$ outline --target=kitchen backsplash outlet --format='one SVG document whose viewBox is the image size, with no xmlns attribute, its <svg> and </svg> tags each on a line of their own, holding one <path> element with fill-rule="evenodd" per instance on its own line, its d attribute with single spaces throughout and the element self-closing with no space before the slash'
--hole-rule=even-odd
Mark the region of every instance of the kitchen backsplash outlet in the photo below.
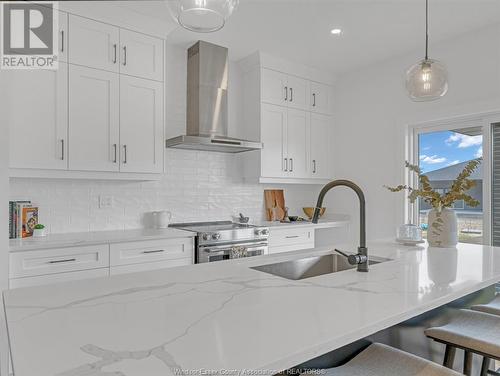
<svg viewBox="0 0 500 376">
<path fill-rule="evenodd" d="M 145 214 L 157 210 L 170 210 L 173 215 L 172 222 L 181 222 L 217 220 L 227 220 L 241 212 L 253 219 L 264 219 L 263 191 L 273 186 L 244 182 L 238 167 L 238 159 L 233 155 L 198 151 L 170 150 L 166 149 L 166 172 L 159 181 L 141 182 L 35 179 L 10 179 L 10 199 L 15 200 L 28 198 L 39 205 L 40 221 L 46 225 L 49 233 L 57 233 L 131 229 L 140 228 L 146 226 Z M 288 185 L 280 188 L 285 188 L 286 202 L 291 212 L 300 215 L 302 206 L 313 206 L 320 187 Z M 110 198 L 111 206 L 102 207 L 102 197 Z"/>
</svg>

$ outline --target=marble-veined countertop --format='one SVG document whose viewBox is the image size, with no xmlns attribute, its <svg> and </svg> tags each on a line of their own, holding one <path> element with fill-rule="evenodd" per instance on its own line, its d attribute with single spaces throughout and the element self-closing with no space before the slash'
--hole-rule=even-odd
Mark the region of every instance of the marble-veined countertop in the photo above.
<svg viewBox="0 0 500 376">
<path fill-rule="evenodd" d="M 51 234 L 45 237 L 36 238 L 32 237 L 20 239 L 10 239 L 9 244 L 10 252 L 14 252 L 68 247 L 98 245 L 99 244 L 108 244 L 124 242 L 153 240 L 194 237 L 195 233 L 172 228 L 164 229 L 137 229 L 125 230 L 103 231 L 69 233 Z"/>
<path fill-rule="evenodd" d="M 21 239 L 11 239 L 9 243 L 9 251 L 13 252 L 48 249 L 81 246 L 87 246 L 103 244 L 109 244 L 125 242 L 194 237 L 197 233 L 171 228 L 165 229 L 139 229 L 104 231 L 51 234 L 45 237 L 35 238 L 33 237 Z M 284 228 L 313 227 L 316 229 L 338 227 L 349 225 L 349 216 L 340 214 L 333 214 L 327 217 L 321 218 L 317 224 L 307 221 L 285 223 L 265 221 L 252 221 L 250 224 L 268 227 L 272 229 Z"/>
<path fill-rule="evenodd" d="M 327 248 L 197 265 L 47 286 L 12 290 L 4 293 L 13 364 L 16 376 L 47 376 L 116 375 L 137 376 L 200 375 L 210 371 L 228 374 L 231 370 L 267 370 L 265 374 L 290 367 L 496 283 L 500 278 L 500 248 L 476 245 L 461 244 L 455 249 L 428 249 L 424 247 L 404 247 L 389 241 L 368 242 L 370 254 L 393 259 L 373 266 L 367 274 L 350 270 L 297 281 L 288 280 L 251 269 L 253 266 L 332 252 Z M 343 245 L 344 250 L 355 249 Z"/>
</svg>

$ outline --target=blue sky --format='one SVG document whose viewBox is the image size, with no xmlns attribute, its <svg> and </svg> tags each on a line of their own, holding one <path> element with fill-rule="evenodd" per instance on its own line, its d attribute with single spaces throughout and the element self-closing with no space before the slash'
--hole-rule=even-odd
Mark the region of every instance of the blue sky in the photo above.
<svg viewBox="0 0 500 376">
<path fill-rule="evenodd" d="M 466 161 L 482 156 L 482 135 L 476 136 L 468 136 L 449 131 L 435 132 L 419 135 L 419 156 L 421 169 L 425 172 L 436 170 L 447 166 Z"/>
</svg>

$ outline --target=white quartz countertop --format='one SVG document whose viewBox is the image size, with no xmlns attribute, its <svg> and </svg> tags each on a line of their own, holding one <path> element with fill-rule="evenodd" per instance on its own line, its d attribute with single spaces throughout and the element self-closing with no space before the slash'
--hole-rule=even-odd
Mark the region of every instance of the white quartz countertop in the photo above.
<svg viewBox="0 0 500 376">
<path fill-rule="evenodd" d="M 15 376 L 49 376 L 114 375 L 137 376 L 200 375 L 208 370 L 219 373 L 225 370 L 282 370 L 342 346 L 491 285 L 500 280 L 500 248 L 476 245 L 461 244 L 455 249 L 433 249 L 399 246 L 390 240 L 368 243 L 370 254 L 394 259 L 372 266 L 368 274 L 351 270 L 294 281 L 253 270 L 249 267 L 331 252 L 329 248 L 227 261 L 46 286 L 5 291 L 4 297 Z"/>
<path fill-rule="evenodd" d="M 317 224 L 313 223 L 309 220 L 305 221 L 286 222 L 272 221 L 252 221 L 250 224 L 270 227 L 272 229 L 280 229 L 302 227 L 313 227 L 317 229 L 323 228 L 327 228 L 340 227 L 348 225 L 350 221 L 350 217 L 348 215 L 340 214 L 331 214 L 331 215 L 320 218 Z"/>
<path fill-rule="evenodd" d="M 170 228 L 165 229 L 147 229 L 108 231 L 53 234 L 45 237 L 37 238 L 11 239 L 9 242 L 10 252 L 55 248 L 93 245 L 107 243 L 113 243 L 162 239 L 194 237 L 196 233 Z"/>
</svg>

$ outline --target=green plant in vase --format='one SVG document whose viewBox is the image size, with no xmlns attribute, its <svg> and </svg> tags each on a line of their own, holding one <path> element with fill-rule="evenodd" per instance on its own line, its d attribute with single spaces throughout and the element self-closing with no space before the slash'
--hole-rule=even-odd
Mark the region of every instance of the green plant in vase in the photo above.
<svg viewBox="0 0 500 376">
<path fill-rule="evenodd" d="M 428 218 L 429 225 L 427 239 L 430 245 L 436 247 L 454 247 L 458 242 L 458 230 L 457 217 L 455 211 L 451 209 L 456 201 L 462 200 L 470 207 L 476 207 L 481 203 L 466 193 L 476 186 L 476 182 L 469 178 L 482 161 L 482 157 L 469 161 L 453 182 L 449 190 L 445 193 L 440 193 L 433 188 L 429 179 L 421 170 L 418 166 L 405 162 L 405 167 L 417 176 L 419 185 L 417 189 L 406 185 L 401 185 L 394 187 L 385 186 L 389 191 L 394 192 L 407 191 L 409 194 L 408 198 L 412 204 L 419 198 L 430 205 L 432 208 L 429 213 Z"/>
</svg>

